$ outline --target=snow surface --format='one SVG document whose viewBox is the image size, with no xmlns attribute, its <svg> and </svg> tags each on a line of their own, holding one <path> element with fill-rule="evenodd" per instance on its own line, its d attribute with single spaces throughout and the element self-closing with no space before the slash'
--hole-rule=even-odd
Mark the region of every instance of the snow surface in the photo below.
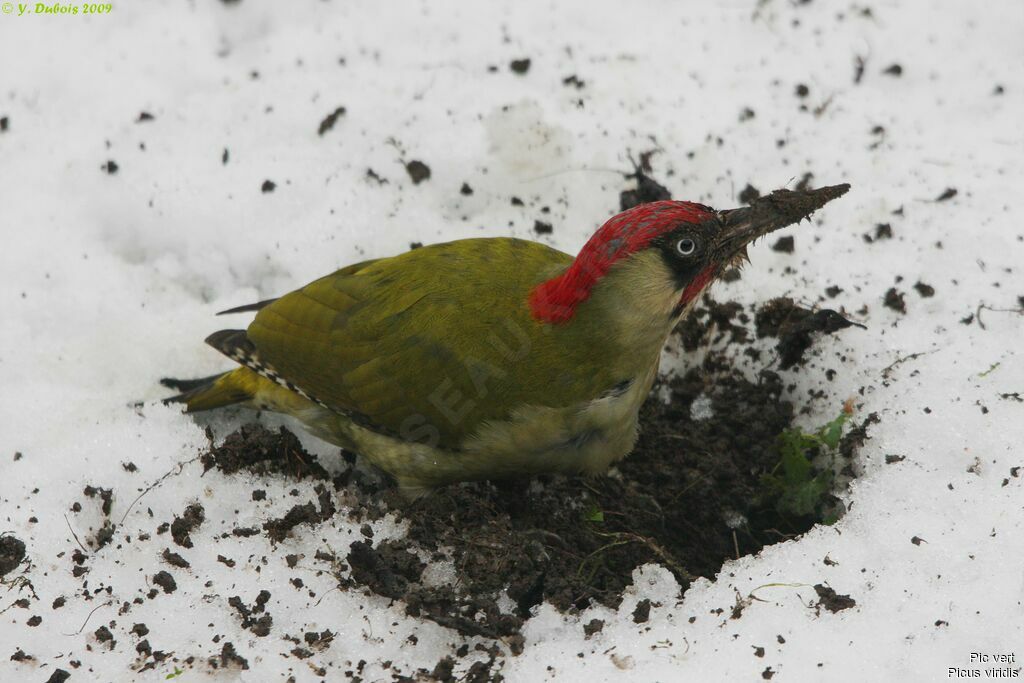
<svg viewBox="0 0 1024 683">
<path fill-rule="evenodd" d="M 734 0 L 719 3 L 509 2 L 493 3 L 217 2 L 120 2 L 105 16 L 0 16 L 0 161 L 0 463 L 0 530 L 26 541 L 29 561 L 0 587 L 0 681 L 45 680 L 59 667 L 78 680 L 162 680 L 181 666 L 181 680 L 340 680 L 361 661 L 367 682 L 429 670 L 464 639 L 377 596 L 339 589 L 317 549 L 345 549 L 361 532 L 341 514 L 274 547 L 263 535 L 235 538 L 221 520 L 253 526 L 313 497 L 312 485 L 207 472 L 196 461 L 207 423 L 224 436 L 245 416 L 196 421 L 158 403 L 160 375 L 201 376 L 227 367 L 201 340 L 218 326 L 214 311 L 282 293 L 354 260 L 402 252 L 411 244 L 482 235 L 532 236 L 535 219 L 554 224 L 551 244 L 572 252 L 616 207 L 627 153 L 658 147 L 654 169 L 676 196 L 727 208 L 748 181 L 763 191 L 794 184 L 808 171 L 818 184 L 851 182 L 852 192 L 797 229 L 793 255 L 758 246 L 742 279 L 715 291 L 748 303 L 784 293 L 812 305 L 831 284 L 844 290 L 832 301 L 869 327 L 822 341 L 816 367 L 790 374 L 796 400 L 812 407 L 807 426 L 822 424 L 847 397 L 882 419 L 861 451 L 843 520 L 725 565 L 715 581 L 699 580 L 683 595 L 667 570 L 646 565 L 617 612 L 599 606 L 573 617 L 542 604 L 525 628 L 525 651 L 494 665 L 507 680 L 940 680 L 954 667 L 983 670 L 970 653 L 1024 655 L 1024 479 L 1010 470 L 1024 465 L 1024 367 L 1021 362 L 1024 229 L 1016 202 L 1024 179 L 1024 5 L 1020 1 L 843 3 Z M 113 489 L 114 541 L 85 560 L 86 575 L 74 578 L 72 552 L 101 526 L 100 500 L 82 495 L 87 483 Z M 174 547 L 156 528 L 198 500 L 210 520 L 193 533 L 194 549 Z M 261 589 L 271 590 L 272 633 L 261 638 L 242 628 L 229 596 L 251 604 Z M 337 633 L 331 647 L 299 660 L 288 637 L 323 628 Z M 151 647 L 173 655 L 142 674 L 134 623 L 147 623 Z M 820 582 L 857 603 L 838 613 L 811 608 Z M 206 663 L 229 640 L 251 668 L 212 671 Z M 413 186 L 402 164 L 416 158 L 430 165 L 432 178 Z M 146 599 L 159 570 L 170 570 L 178 590 Z M 906 295 L 906 316 L 881 305 L 893 285 Z M 159 559 L 165 546 L 182 553 L 192 569 L 175 569 Z M 648 623 L 634 624 L 631 610 L 642 597 L 654 603 Z M 404 531 L 387 518 L 373 525 L 378 540 Z M 339 105 L 347 112 L 320 137 L 318 123 Z M 894 238 L 865 242 L 878 223 L 891 223 Z M 605 630 L 586 638 L 581 624 L 605 618 Z M 509 71 L 510 59 L 531 58 L 526 74 Z M 330 465 L 335 449 L 305 440 Z M 99 626 L 107 626 L 117 644 L 96 641 Z M 913 290 L 919 280 L 936 288 L 930 299 Z M 860 84 L 854 84 L 856 56 L 866 61 Z M 263 503 L 249 499 L 254 484 L 268 492 Z M 434 581 L 450 580 L 451 567 L 436 567 Z M 366 179 L 370 167 L 387 183 Z"/>
</svg>

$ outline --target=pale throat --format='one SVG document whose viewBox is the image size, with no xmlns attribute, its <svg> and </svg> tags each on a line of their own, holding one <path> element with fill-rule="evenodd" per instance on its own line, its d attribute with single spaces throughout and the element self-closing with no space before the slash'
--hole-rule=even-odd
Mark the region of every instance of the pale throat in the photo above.
<svg viewBox="0 0 1024 683">
<path fill-rule="evenodd" d="M 580 314 L 586 314 L 590 308 L 607 322 L 607 334 L 615 336 L 627 348 L 638 354 L 659 354 L 668 336 L 681 318 L 689 313 L 711 282 L 710 276 L 694 283 L 692 288 L 680 288 L 677 279 L 660 254 L 652 249 L 634 255 L 611 270 L 595 286 L 589 300 L 581 306 Z"/>
</svg>

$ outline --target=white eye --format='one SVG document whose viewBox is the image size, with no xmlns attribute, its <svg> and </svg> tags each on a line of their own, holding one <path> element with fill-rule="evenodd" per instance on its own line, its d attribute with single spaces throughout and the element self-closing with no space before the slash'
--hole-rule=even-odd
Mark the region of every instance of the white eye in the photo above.
<svg viewBox="0 0 1024 683">
<path fill-rule="evenodd" d="M 676 247 L 677 251 L 682 255 L 687 256 L 692 255 L 696 249 L 696 244 L 694 240 L 689 238 L 683 238 L 677 242 Z"/>
</svg>

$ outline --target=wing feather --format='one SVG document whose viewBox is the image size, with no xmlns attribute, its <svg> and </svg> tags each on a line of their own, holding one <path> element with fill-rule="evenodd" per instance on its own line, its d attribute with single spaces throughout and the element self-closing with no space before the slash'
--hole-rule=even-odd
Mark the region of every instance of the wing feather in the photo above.
<svg viewBox="0 0 1024 683">
<path fill-rule="evenodd" d="M 550 388 L 531 386 L 515 376 L 531 358 L 510 359 L 508 346 L 524 345 L 530 353 L 560 367 L 572 367 L 581 359 L 557 356 L 579 352 L 562 343 L 562 334 L 532 319 L 527 304 L 528 293 L 538 283 L 555 275 L 572 261 L 568 255 L 533 242 L 501 238 L 467 240 L 421 248 L 396 257 L 357 264 L 316 281 L 261 308 L 247 333 L 262 357 L 284 377 L 310 395 L 336 409 L 360 414 L 383 431 L 400 434 L 409 417 L 427 421 L 438 429 L 442 445 L 456 447 L 485 421 L 507 419 L 518 407 L 529 402 L 561 405 L 575 396 L 565 382 L 552 382 Z M 580 379 L 586 385 L 615 384 L 598 371 Z M 543 374 L 547 369 L 542 362 L 534 369 Z"/>
</svg>

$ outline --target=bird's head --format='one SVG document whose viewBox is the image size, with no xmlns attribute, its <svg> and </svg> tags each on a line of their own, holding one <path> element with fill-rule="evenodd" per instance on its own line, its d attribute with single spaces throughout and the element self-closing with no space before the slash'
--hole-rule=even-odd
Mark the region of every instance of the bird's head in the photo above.
<svg viewBox="0 0 1024 683">
<path fill-rule="evenodd" d="M 848 191 L 848 184 L 803 191 L 777 190 L 742 208 L 718 211 L 704 205 L 679 201 L 660 201 L 640 205 L 612 217 L 590 239 L 570 266 L 558 276 L 540 284 L 531 292 L 530 305 L 534 317 L 540 321 L 557 324 L 572 320 L 580 306 L 598 290 L 607 296 L 619 297 L 622 304 L 634 304 L 656 315 L 663 315 L 674 322 L 724 270 L 747 261 L 747 246 L 760 237 L 808 217 L 812 212 Z"/>
</svg>

